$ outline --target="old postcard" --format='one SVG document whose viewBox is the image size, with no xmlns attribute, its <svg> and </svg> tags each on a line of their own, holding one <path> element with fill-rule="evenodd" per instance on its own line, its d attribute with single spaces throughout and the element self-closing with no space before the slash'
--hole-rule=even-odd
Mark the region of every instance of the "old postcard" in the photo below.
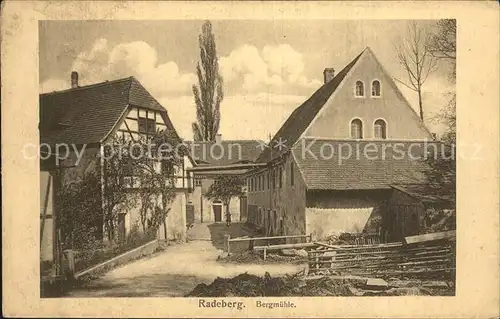
<svg viewBox="0 0 500 319">
<path fill-rule="evenodd" d="M 499 108 L 499 18 L 495 3 L 405 2 L 211 2 L 6 2 L 2 8 L 2 134 L 4 314 L 15 316 L 198 317 L 497 317 L 499 306 L 498 122 Z"/>
</svg>

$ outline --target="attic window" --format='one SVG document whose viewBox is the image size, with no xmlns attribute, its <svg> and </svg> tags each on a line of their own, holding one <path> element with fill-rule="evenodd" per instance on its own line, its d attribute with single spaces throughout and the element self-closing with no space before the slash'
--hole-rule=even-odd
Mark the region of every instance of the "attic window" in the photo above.
<svg viewBox="0 0 500 319">
<path fill-rule="evenodd" d="M 379 97 L 380 95 L 380 82 L 378 80 L 374 80 L 372 83 L 372 96 L 375 97 Z"/>
<path fill-rule="evenodd" d="M 154 119 L 150 119 L 143 117 L 139 117 L 138 120 L 139 133 L 149 134 L 153 134 L 156 133 L 156 124 Z"/>
<path fill-rule="evenodd" d="M 355 93 L 357 97 L 363 97 L 364 95 L 364 83 L 362 81 L 358 81 L 356 82 Z"/>
</svg>

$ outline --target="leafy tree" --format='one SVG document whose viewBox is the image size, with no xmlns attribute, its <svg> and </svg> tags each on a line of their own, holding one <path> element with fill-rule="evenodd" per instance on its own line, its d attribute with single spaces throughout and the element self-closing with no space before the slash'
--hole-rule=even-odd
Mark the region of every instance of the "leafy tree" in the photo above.
<svg viewBox="0 0 500 319">
<path fill-rule="evenodd" d="M 116 232 L 118 228 L 118 217 L 120 213 L 127 213 L 135 206 L 137 198 L 134 193 L 130 192 L 130 185 L 125 180 L 132 175 L 132 170 L 140 159 L 136 159 L 132 152 L 133 148 L 133 141 L 126 142 L 117 137 L 112 137 L 103 148 L 102 174 L 103 182 L 102 193 L 103 203 L 102 208 L 103 214 L 104 226 L 108 241 L 113 242 L 116 238 Z"/>
<path fill-rule="evenodd" d="M 234 175 L 220 175 L 215 179 L 213 184 L 210 186 L 205 195 L 209 200 L 221 200 L 226 208 L 226 219 L 230 213 L 229 208 L 230 202 L 233 197 L 241 196 L 243 194 L 242 190 L 243 184 L 243 180 L 240 176 Z"/>
<path fill-rule="evenodd" d="M 101 193 L 101 181 L 99 176 L 96 171 L 90 171 L 77 179 L 66 183 L 61 187 L 56 188 L 56 201 L 58 210 L 57 219 L 57 229 L 61 229 L 61 236 L 60 240 L 63 248 L 89 249 L 100 245 L 96 243 L 100 237 L 102 229 L 101 200 L 100 196 L 94 196 Z M 59 177 L 63 173 L 60 168 L 58 173 Z"/>
<path fill-rule="evenodd" d="M 451 92 L 449 101 L 445 107 L 439 112 L 435 118 L 440 123 L 444 124 L 445 128 L 444 134 L 439 138 L 443 148 L 436 156 L 430 156 L 427 161 L 429 168 L 426 172 L 426 176 L 428 181 L 431 186 L 431 192 L 436 194 L 451 195 L 453 203 L 455 203 L 456 185 L 456 92 Z M 431 35 L 431 40 L 428 45 L 429 51 L 438 59 L 445 60 L 453 64 L 453 68 L 449 76 L 449 80 L 454 84 L 456 75 L 455 69 L 456 57 L 456 20 L 441 20 L 436 24 L 435 33 Z"/>
<path fill-rule="evenodd" d="M 441 143 L 437 154 L 432 154 L 426 161 L 429 167 L 425 172 L 427 180 L 431 188 L 431 192 L 435 194 L 439 194 L 453 197 L 451 201 L 455 202 L 456 184 L 456 98 L 455 94 L 452 94 L 452 98 L 446 106 L 440 113 L 441 122 L 446 125 L 446 129 L 444 133 L 440 138 Z"/>
<path fill-rule="evenodd" d="M 452 19 L 444 19 L 438 21 L 435 26 L 436 31 L 431 35 L 430 43 L 428 45 L 429 50 L 434 57 L 441 60 L 444 60 L 451 63 L 452 68 L 452 72 L 450 73 L 449 78 L 452 82 L 455 82 L 456 72 L 456 20 Z"/>
<path fill-rule="evenodd" d="M 223 81 L 222 77 L 219 73 L 219 68 L 214 34 L 212 32 L 212 26 L 210 21 L 203 23 L 201 35 L 199 35 L 200 61 L 197 65 L 198 86 L 194 85 L 192 89 L 196 106 L 197 121 L 192 123 L 192 127 L 195 141 L 213 141 L 219 129 L 220 117 L 220 104 L 223 99 Z"/>
<path fill-rule="evenodd" d="M 438 21 L 436 25 L 437 30 L 438 31 L 431 35 L 429 46 L 429 50 L 433 56 L 437 58 L 444 59 L 456 60 L 456 20 L 452 19 L 444 19 Z"/>
<path fill-rule="evenodd" d="M 436 70 L 437 66 L 436 60 L 429 50 L 429 44 L 431 40 L 431 35 L 428 29 L 422 26 L 419 26 L 414 20 L 408 24 L 408 32 L 406 37 L 399 43 L 395 47 L 398 62 L 403 68 L 407 75 L 407 80 L 403 81 L 398 79 L 395 80 L 397 81 L 418 94 L 418 98 L 420 118 L 424 120 L 424 114 L 422 96 L 422 88 L 430 73 Z"/>
<path fill-rule="evenodd" d="M 176 146 L 181 145 L 181 141 L 175 132 L 164 130 L 149 136 L 143 136 L 136 140 L 125 141 L 116 137 L 112 139 L 108 145 L 113 147 L 104 147 L 104 157 L 103 166 L 104 181 L 103 194 L 104 202 L 103 206 L 105 226 L 109 240 L 115 240 L 118 218 L 119 213 L 127 213 L 140 202 L 140 221 L 143 232 L 156 231 L 161 224 L 166 222 L 166 218 L 170 210 L 169 205 L 175 196 L 175 168 L 180 166 L 185 150 Z"/>
<path fill-rule="evenodd" d="M 159 227 L 163 224 L 165 225 L 165 236 L 167 236 L 166 229 L 166 219 L 170 210 L 170 205 L 176 194 L 175 189 L 176 178 L 175 175 L 176 170 L 182 165 L 183 157 L 186 151 L 183 147 L 168 149 L 163 146 L 173 146 L 182 145 L 180 140 L 174 132 L 168 130 L 159 132 L 150 138 L 141 140 L 143 144 L 142 147 L 148 150 L 148 160 L 143 160 L 136 163 L 136 172 L 139 179 L 140 188 L 137 190 L 141 201 L 140 216 L 140 221 L 144 232 L 151 231 L 157 231 Z"/>
</svg>

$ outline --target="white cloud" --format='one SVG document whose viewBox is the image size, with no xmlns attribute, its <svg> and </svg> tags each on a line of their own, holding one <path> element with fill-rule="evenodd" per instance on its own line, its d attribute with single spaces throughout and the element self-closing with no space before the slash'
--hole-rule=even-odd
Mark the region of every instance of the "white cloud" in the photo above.
<svg viewBox="0 0 500 319">
<path fill-rule="evenodd" d="M 110 48 L 106 39 L 98 39 L 94 43 L 91 49 L 87 51 L 81 52 L 73 62 L 71 70 L 79 72 L 81 85 L 86 85 L 104 81 L 127 77 L 134 76 L 155 96 L 161 96 L 172 94 L 186 93 L 191 91 L 191 87 L 196 81 L 196 76 L 192 73 L 182 73 L 175 62 L 171 61 L 158 65 L 158 58 L 156 50 L 147 43 L 142 41 L 138 41 L 119 44 Z M 46 91 L 46 88 L 52 89 L 53 85 L 58 84 L 62 84 L 63 81 L 59 79 L 49 79 L 42 84 L 42 90 Z"/>
<path fill-rule="evenodd" d="M 219 132 L 223 135 L 223 139 L 267 139 L 269 134 L 274 135 L 279 128 L 297 106 L 306 100 L 307 96 L 289 95 L 260 93 L 256 94 L 250 94 L 226 96 L 221 105 L 221 119 Z M 160 99 L 160 103 L 166 108 L 173 123 L 180 136 L 188 140 L 192 140 L 192 133 L 191 124 L 196 118 L 196 110 L 192 96 L 182 96 L 173 98 L 164 98 Z"/>
<path fill-rule="evenodd" d="M 305 67 L 303 55 L 287 44 L 275 45 L 267 45 L 260 51 L 254 46 L 246 44 L 232 51 L 228 56 L 224 56 L 220 58 L 220 70 L 226 84 L 236 86 L 235 82 L 241 82 L 241 87 L 246 92 L 252 93 L 265 91 L 288 91 L 292 92 L 296 87 L 313 88 L 317 88 L 321 85 L 321 81 L 314 79 L 310 80 L 305 77 L 304 72 Z"/>
</svg>

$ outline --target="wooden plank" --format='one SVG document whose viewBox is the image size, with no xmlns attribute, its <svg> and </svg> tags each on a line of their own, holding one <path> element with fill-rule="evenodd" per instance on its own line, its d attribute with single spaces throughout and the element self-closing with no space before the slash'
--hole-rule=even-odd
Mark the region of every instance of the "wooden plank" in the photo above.
<svg viewBox="0 0 500 319">
<path fill-rule="evenodd" d="M 438 260 L 421 261 L 417 261 L 401 263 L 400 262 L 399 266 L 408 266 L 423 265 L 438 264 L 443 263 L 447 263 L 451 261 L 448 259 L 436 259 Z"/>
<path fill-rule="evenodd" d="M 389 271 L 375 272 L 377 273 L 371 272 L 352 272 L 352 274 L 355 274 L 359 276 L 368 276 L 379 275 L 392 276 L 408 274 L 426 274 L 433 273 L 446 272 L 450 272 L 455 270 L 455 268 L 441 268 L 439 269 L 425 269 L 417 271 L 413 270 L 405 271 Z"/>
<path fill-rule="evenodd" d="M 347 260 L 342 262 L 338 261 L 310 261 L 309 264 L 312 265 L 328 264 L 332 264 L 332 269 L 364 268 L 364 269 L 396 267 L 406 267 L 430 265 L 441 264 L 449 264 L 451 260 L 444 258 L 439 259 L 417 261 L 412 261 L 404 262 L 400 260 L 390 259 L 368 260 L 370 259 L 360 260 Z"/>
<path fill-rule="evenodd" d="M 331 248 L 338 250 L 354 250 L 373 249 L 394 248 L 402 247 L 404 245 L 401 243 L 392 243 L 388 244 L 360 245 L 330 245 Z"/>
<path fill-rule="evenodd" d="M 307 238 L 310 236 L 308 235 L 286 235 L 282 236 L 278 236 L 258 237 L 243 237 L 233 238 L 229 240 L 232 242 L 248 241 L 255 240 L 253 241 L 264 240 L 280 239 L 297 238 Z"/>
<path fill-rule="evenodd" d="M 455 240 L 456 238 L 456 233 L 455 229 L 450 231 L 440 232 L 413 236 L 405 237 L 404 240 L 405 244 L 409 245 L 414 244 L 429 242 L 440 240 Z"/>
<path fill-rule="evenodd" d="M 369 255 L 378 255 L 393 254 L 397 254 L 398 252 L 394 250 L 384 250 L 382 251 L 359 252 L 354 252 L 338 253 L 333 256 L 338 257 L 348 256 Z M 339 250 L 331 249 L 326 249 L 328 250 L 324 250 L 318 251 L 319 250 L 313 251 L 309 251 L 310 254 L 314 256 L 319 255 L 321 258 L 321 254 L 327 252 L 335 252 Z"/>
<path fill-rule="evenodd" d="M 331 245 L 319 242 L 314 242 L 315 245 L 316 243 L 316 245 L 325 247 L 330 248 L 336 249 L 336 246 Z"/>
<path fill-rule="evenodd" d="M 263 249 L 272 250 L 289 249 L 296 248 L 300 248 L 315 247 L 317 246 L 313 243 L 300 243 L 296 244 L 282 244 L 276 245 L 260 246 L 256 246 L 255 245 L 254 250 L 265 250 Z"/>
<path fill-rule="evenodd" d="M 310 263 L 322 263 L 320 264 L 327 263 L 332 263 L 337 264 L 335 263 L 354 262 L 358 262 L 367 261 L 380 260 L 389 259 L 386 257 L 371 257 L 355 259 L 350 259 L 336 260 L 332 260 L 332 257 L 329 257 L 329 260 L 324 261 L 326 260 L 313 261 Z"/>
<path fill-rule="evenodd" d="M 339 253 L 332 256 L 323 256 L 318 252 L 314 254 L 310 254 L 309 260 L 312 260 L 317 258 L 322 259 L 330 259 L 333 257 L 337 260 L 341 260 L 348 259 L 348 257 L 354 258 L 360 256 L 392 256 L 401 258 L 412 259 L 416 259 L 424 257 L 439 256 L 447 256 L 451 254 L 451 250 L 443 249 L 441 250 L 429 251 L 425 251 L 417 253 L 407 255 L 405 254 L 401 254 L 395 251 L 366 252 L 352 253 Z M 332 251 L 330 250 L 326 250 L 323 252 Z"/>
</svg>

